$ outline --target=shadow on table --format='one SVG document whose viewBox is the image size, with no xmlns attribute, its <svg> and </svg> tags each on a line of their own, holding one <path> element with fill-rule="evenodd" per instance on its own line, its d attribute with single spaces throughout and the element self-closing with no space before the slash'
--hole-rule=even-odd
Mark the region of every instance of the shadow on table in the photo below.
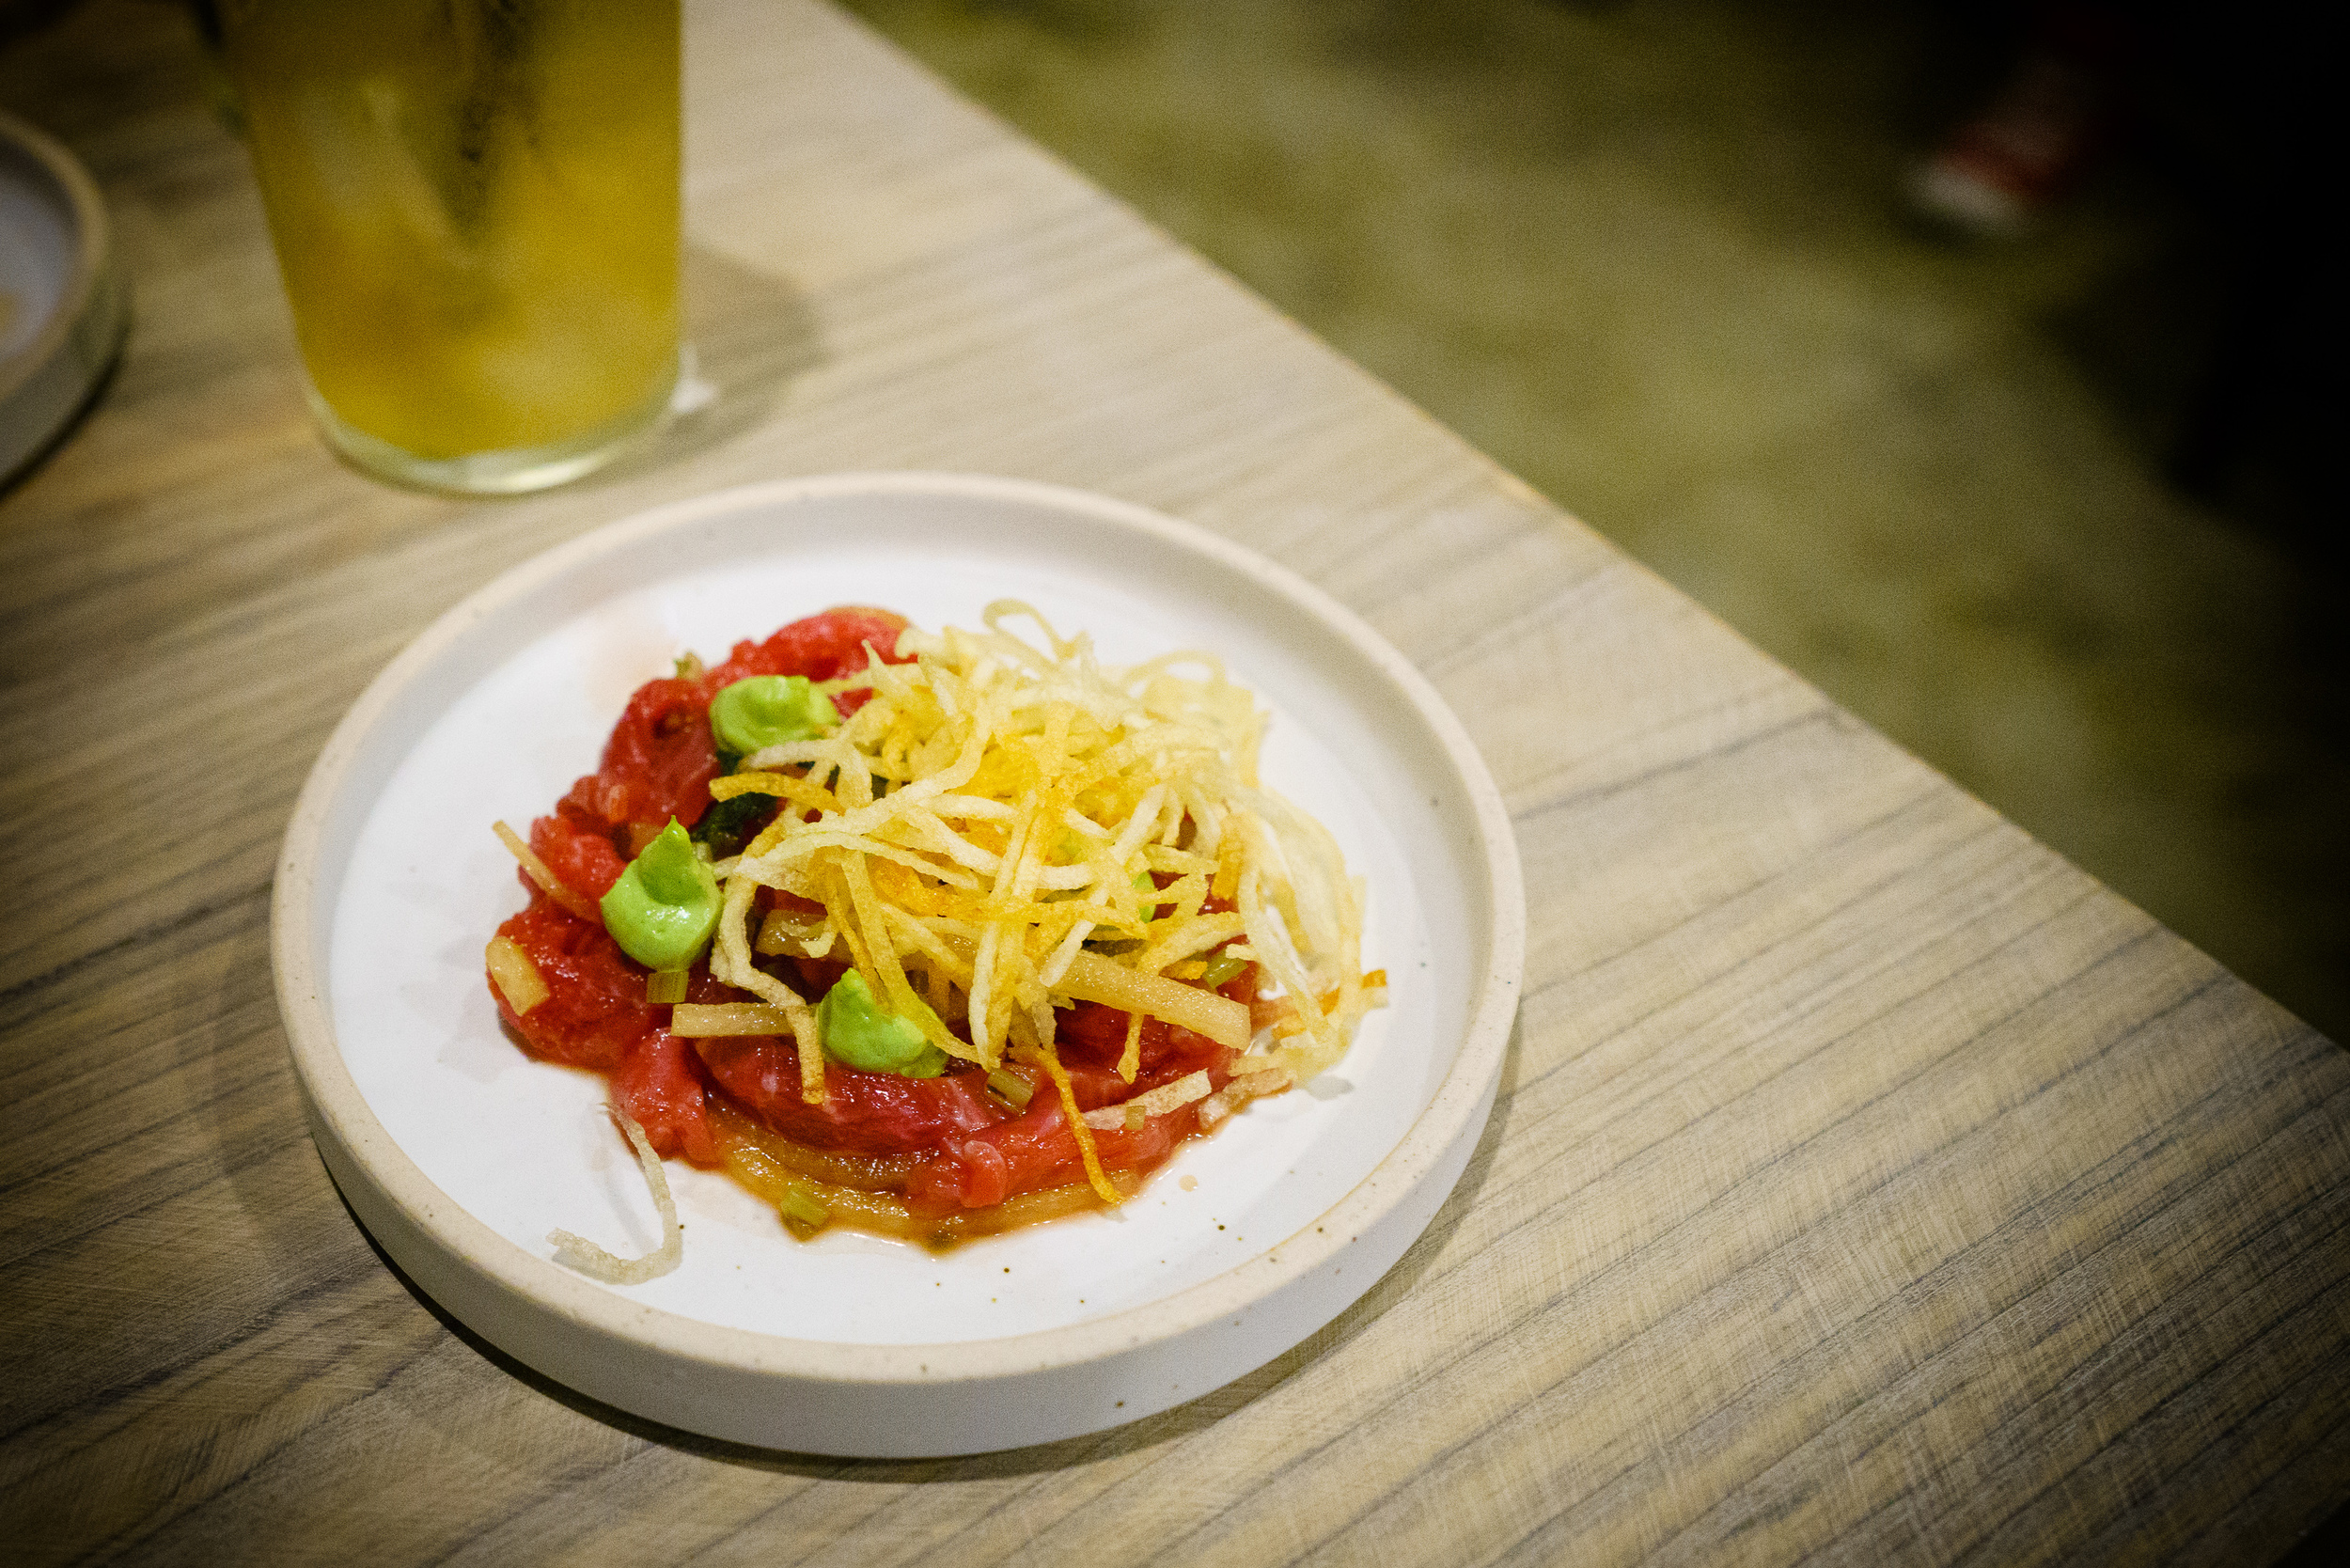
<svg viewBox="0 0 2350 1568">
<path fill-rule="evenodd" d="M 677 416 L 656 437 L 601 471 L 590 483 L 630 478 L 719 448 L 773 420 L 774 410 L 791 384 L 827 359 L 807 297 L 789 281 L 743 263 L 708 247 L 688 243 L 683 251 L 682 279 L 684 335 L 694 355 Z"/>
<path fill-rule="evenodd" d="M 580 1394 L 509 1356 L 448 1313 L 399 1268 L 352 1212 L 352 1222 L 388 1272 L 449 1332 L 498 1369 L 583 1416 L 634 1437 L 701 1457 L 774 1473 L 888 1484 L 970 1480 L 1037 1474 L 1108 1459 L 1188 1437 L 1249 1404 L 1303 1369 L 1340 1350 L 1410 1292 L 1454 1231 L 1484 1184 L 1509 1120 L 1518 1055 L 1515 1027 L 1495 1110 L 1459 1182 L 1427 1229 L 1396 1264 L 1355 1305 L 1294 1348 L 1232 1383 L 1172 1409 L 1103 1433 L 1041 1445 L 976 1455 L 928 1459 L 849 1459 L 765 1450 L 707 1437 L 654 1422 Z"/>
</svg>

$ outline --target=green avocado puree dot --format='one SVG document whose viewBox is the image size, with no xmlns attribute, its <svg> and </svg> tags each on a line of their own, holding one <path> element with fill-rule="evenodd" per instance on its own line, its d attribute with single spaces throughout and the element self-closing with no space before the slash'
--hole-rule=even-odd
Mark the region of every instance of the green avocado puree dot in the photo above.
<svg viewBox="0 0 2350 1568">
<path fill-rule="evenodd" d="M 852 968 L 827 992 L 817 1011 L 823 1049 L 850 1067 L 918 1078 L 935 1077 L 944 1068 L 948 1059 L 914 1022 L 885 1011 L 878 1005 L 862 975 Z"/>
<path fill-rule="evenodd" d="M 606 930 L 630 957 L 654 970 L 684 969 L 698 956 L 716 926 L 722 900 L 712 868 L 698 857 L 685 830 L 673 817 L 666 829 L 637 855 L 600 902 Z"/>
<path fill-rule="evenodd" d="M 753 676 L 724 687 L 710 703 L 709 718 L 718 748 L 744 757 L 767 746 L 811 738 L 832 729 L 839 720 L 831 699 L 814 690 L 806 677 Z"/>
</svg>

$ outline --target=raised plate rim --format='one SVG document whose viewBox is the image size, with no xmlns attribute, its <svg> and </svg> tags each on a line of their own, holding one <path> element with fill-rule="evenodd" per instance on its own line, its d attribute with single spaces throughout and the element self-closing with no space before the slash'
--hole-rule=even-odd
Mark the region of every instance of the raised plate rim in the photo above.
<svg viewBox="0 0 2350 1568">
<path fill-rule="evenodd" d="M 1218 535 L 1137 505 L 1067 487 L 993 476 L 874 472 L 768 481 L 671 502 L 603 525 L 510 568 L 436 619 L 373 680 L 332 734 L 302 790 L 281 848 L 272 899 L 272 956 L 290 1054 L 321 1155 L 369 1231 L 432 1297 L 504 1348 L 585 1392 L 697 1432 L 836 1452 L 905 1453 L 971 1451 L 1007 1444 L 951 1439 L 952 1421 L 930 1429 L 944 1440 L 926 1446 L 918 1431 L 848 1434 L 840 1443 L 809 1442 L 804 1422 L 743 1414 L 735 1399 L 693 1419 L 713 1389 L 693 1373 L 739 1374 L 763 1394 L 899 1390 L 883 1407 L 882 1425 L 916 1420 L 942 1393 L 1114 1368 L 1122 1356 L 1183 1341 L 1195 1355 L 1225 1322 L 1251 1344 L 1209 1389 L 1289 1348 L 1368 1290 L 1421 1231 L 1454 1184 L 1490 1113 L 1516 1008 L 1527 933 L 1522 876 L 1504 801 L 1465 729 L 1425 678 L 1358 617 L 1304 578 Z M 927 1344 L 840 1344 L 717 1325 L 642 1305 L 517 1247 L 441 1192 L 373 1116 L 337 1048 L 325 986 L 333 910 L 317 898 L 321 843 L 332 813 L 348 805 L 367 741 L 472 631 L 561 578 L 642 541 L 730 511 L 876 494 L 969 495 L 1063 510 L 1097 526 L 1133 531 L 1209 559 L 1309 614 L 1399 692 L 1439 739 L 1474 810 L 1473 836 L 1483 852 L 1481 897 L 1491 927 L 1457 1058 L 1423 1111 L 1366 1178 L 1311 1226 L 1210 1279 L 1096 1319 L 1031 1334 Z M 1303 1295 L 1337 1305 L 1289 1311 L 1270 1351 L 1246 1323 L 1251 1309 L 1303 1285 Z M 1095 1430 L 1178 1402 L 1145 1398 L 1073 1430 Z M 1349 1251 L 1375 1231 L 1386 1232 L 1376 1269 L 1347 1268 Z M 653 1388 L 666 1366 L 685 1403 Z M 590 1348 L 611 1360 L 610 1377 L 595 1371 Z"/>
</svg>

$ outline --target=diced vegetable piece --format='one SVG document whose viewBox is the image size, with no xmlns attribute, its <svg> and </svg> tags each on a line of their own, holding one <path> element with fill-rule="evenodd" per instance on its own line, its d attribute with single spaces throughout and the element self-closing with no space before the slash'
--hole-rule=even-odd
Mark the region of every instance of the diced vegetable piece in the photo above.
<svg viewBox="0 0 2350 1568">
<path fill-rule="evenodd" d="M 494 936 L 485 950 L 486 967 L 501 994 L 518 1016 L 526 1014 L 547 998 L 550 990 L 527 952 L 509 936 Z"/>
<path fill-rule="evenodd" d="M 681 968 L 657 970 L 648 977 L 646 1000 L 651 1005 L 666 1005 L 682 1002 L 688 993 L 688 972 Z"/>
<path fill-rule="evenodd" d="M 789 1038 L 791 1032 L 789 1015 L 783 1008 L 762 1003 L 734 1003 L 702 1004 L 680 1003 L 673 1010 L 670 1032 L 683 1038 L 705 1038 L 737 1036 L 774 1036 Z"/>
<path fill-rule="evenodd" d="M 1199 978 L 1201 983 L 1212 989 L 1221 987 L 1239 976 L 1248 965 L 1249 960 L 1222 951 L 1207 962 L 1204 972 Z"/>
<path fill-rule="evenodd" d="M 1016 1109 L 1026 1109 L 1033 1097 L 1036 1087 L 1027 1079 L 1001 1068 L 989 1072 L 986 1080 L 987 1089 Z"/>
<path fill-rule="evenodd" d="M 785 1216 L 811 1229 L 820 1228 L 828 1222 L 831 1216 L 829 1208 L 818 1198 L 813 1188 L 804 1182 L 792 1182 L 786 1188 L 778 1207 Z"/>
</svg>

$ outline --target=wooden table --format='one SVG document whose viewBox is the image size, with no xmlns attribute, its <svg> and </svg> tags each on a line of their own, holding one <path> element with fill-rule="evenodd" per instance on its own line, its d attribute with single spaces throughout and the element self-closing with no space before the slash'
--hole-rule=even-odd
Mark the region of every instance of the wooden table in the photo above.
<svg viewBox="0 0 2350 1568">
<path fill-rule="evenodd" d="M 691 330 L 720 400 L 631 471 L 529 501 L 470 505 L 379 487 L 330 462 L 306 423 L 290 332 L 242 150 L 207 110 L 194 43 L 174 8 L 95 3 L 0 61 L 0 99 L 72 144 L 107 190 L 138 307 L 129 357 L 79 434 L 0 504 L 9 918 L 0 948 L 7 1089 L 0 1538 L 14 1560 L 1275 1562 L 2256 1559 L 2275 1555 L 2349 1494 L 2350 1070 L 2342 1052 L 1792 677 L 1428 418 L 839 15 L 806 0 L 696 0 L 689 46 Z M 856 1463 L 727 1449 L 588 1404 L 467 1336 L 393 1274 L 337 1200 L 304 1129 L 273 999 L 264 935 L 274 844 L 325 733 L 375 671 L 439 610 L 532 552 L 650 504 L 751 479 L 869 466 L 996 471 L 1102 490 L 1187 516 L 1303 571 L 1371 619 L 1449 694 L 1513 808 L 1534 916 L 1525 1001 L 1503 1097 L 1468 1175 L 1421 1242 L 1354 1310 L 1258 1374 L 1156 1419 L 1054 1448 L 930 1463 Z"/>
</svg>

